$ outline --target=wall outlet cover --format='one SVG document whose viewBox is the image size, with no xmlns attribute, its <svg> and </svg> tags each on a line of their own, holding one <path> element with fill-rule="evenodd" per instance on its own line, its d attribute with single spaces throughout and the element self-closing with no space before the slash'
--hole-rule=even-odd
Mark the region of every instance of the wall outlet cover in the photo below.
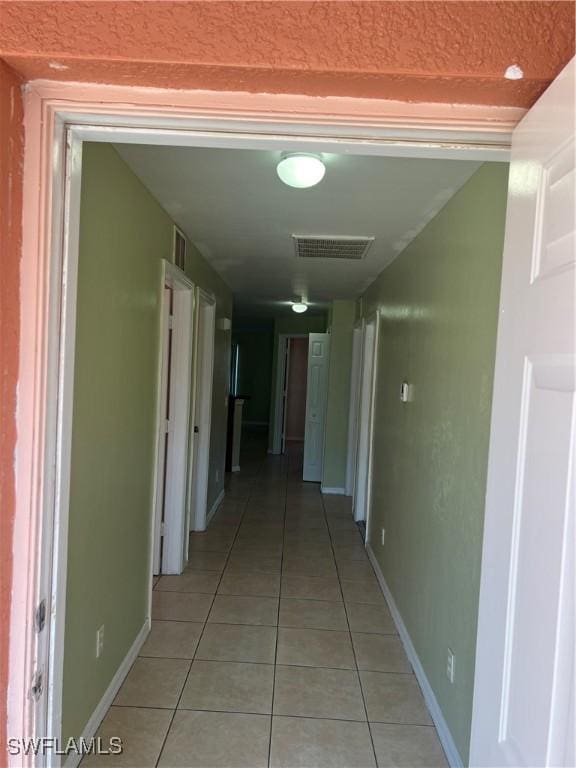
<svg viewBox="0 0 576 768">
<path fill-rule="evenodd" d="M 453 651 L 448 647 L 447 657 L 446 674 L 450 683 L 454 683 L 455 669 L 455 657 Z"/>
<path fill-rule="evenodd" d="M 104 624 L 98 628 L 96 636 L 96 658 L 100 658 L 103 652 L 104 646 Z"/>
</svg>

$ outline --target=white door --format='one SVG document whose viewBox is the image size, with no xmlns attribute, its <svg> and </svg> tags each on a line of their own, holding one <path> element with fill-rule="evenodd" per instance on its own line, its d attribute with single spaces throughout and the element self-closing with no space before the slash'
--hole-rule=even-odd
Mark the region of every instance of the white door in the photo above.
<svg viewBox="0 0 576 768">
<path fill-rule="evenodd" d="M 329 334 L 311 333 L 309 337 L 305 428 L 303 477 L 304 481 L 321 482 L 322 477 L 325 423 L 327 396 L 329 357 Z"/>
<path fill-rule="evenodd" d="M 495 377 L 482 568 L 474 702 L 470 762 L 476 766 L 572 766 L 576 765 L 574 704 L 575 650 L 574 620 L 575 604 L 574 458 L 576 433 L 575 384 L 575 202 L 574 113 L 575 69 L 573 60 L 517 127 L 513 136 Z"/>
<path fill-rule="evenodd" d="M 359 407 L 358 412 L 358 442 L 356 456 L 356 467 L 353 502 L 354 520 L 359 521 L 366 521 L 367 528 L 370 500 L 370 490 L 373 432 L 374 389 L 375 383 L 375 355 L 376 351 L 378 323 L 377 318 L 372 318 L 364 327 L 362 342 L 362 352 Z"/>
<path fill-rule="evenodd" d="M 192 349 L 193 285 L 179 269 L 167 262 L 163 262 L 164 286 L 162 301 L 161 360 L 159 383 L 157 454 L 156 454 L 153 559 L 154 572 L 166 574 L 178 574 L 182 572 L 187 555 L 188 536 L 187 501 L 187 483 L 190 445 L 189 440 Z"/>
</svg>

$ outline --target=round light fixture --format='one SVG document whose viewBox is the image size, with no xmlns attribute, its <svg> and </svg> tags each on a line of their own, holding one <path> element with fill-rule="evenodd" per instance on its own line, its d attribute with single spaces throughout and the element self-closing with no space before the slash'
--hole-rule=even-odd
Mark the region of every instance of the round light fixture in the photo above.
<svg viewBox="0 0 576 768">
<path fill-rule="evenodd" d="M 301 153 L 285 153 L 282 157 L 277 166 L 277 172 L 280 179 L 287 185 L 296 188 L 309 188 L 319 183 L 325 175 L 325 166 L 320 155 Z"/>
<path fill-rule="evenodd" d="M 296 303 L 292 303 L 292 310 L 296 313 L 300 314 L 306 312 L 308 308 L 308 305 L 302 302 L 294 302 Z"/>
</svg>

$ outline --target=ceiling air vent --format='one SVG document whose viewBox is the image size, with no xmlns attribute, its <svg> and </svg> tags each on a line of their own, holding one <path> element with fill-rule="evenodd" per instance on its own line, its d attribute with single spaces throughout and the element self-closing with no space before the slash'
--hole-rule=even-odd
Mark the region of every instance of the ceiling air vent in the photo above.
<svg viewBox="0 0 576 768">
<path fill-rule="evenodd" d="M 293 235 L 296 256 L 300 258 L 321 258 L 338 259 L 359 260 L 365 257 L 375 237 L 351 236 L 346 237 L 336 236 L 313 236 Z"/>
</svg>

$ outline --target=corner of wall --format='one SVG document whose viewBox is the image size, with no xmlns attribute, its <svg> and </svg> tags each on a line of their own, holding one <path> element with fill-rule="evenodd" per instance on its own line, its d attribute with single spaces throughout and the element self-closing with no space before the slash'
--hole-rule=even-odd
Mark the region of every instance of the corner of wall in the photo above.
<svg viewBox="0 0 576 768">
<path fill-rule="evenodd" d="M 22 237 L 22 169 L 24 146 L 22 79 L 0 59 L 0 135 L 2 139 L 0 147 L 0 271 L 2 276 L 0 283 L 0 398 L 2 405 L 0 412 L 0 495 L 2 511 L 0 517 L 0 754 L 5 754 L 6 737 L 9 647 L 12 576 L 12 545 L 15 508 L 15 487 L 14 458 L 16 442 L 16 398 L 19 358 L 20 314 L 19 296 Z"/>
</svg>

